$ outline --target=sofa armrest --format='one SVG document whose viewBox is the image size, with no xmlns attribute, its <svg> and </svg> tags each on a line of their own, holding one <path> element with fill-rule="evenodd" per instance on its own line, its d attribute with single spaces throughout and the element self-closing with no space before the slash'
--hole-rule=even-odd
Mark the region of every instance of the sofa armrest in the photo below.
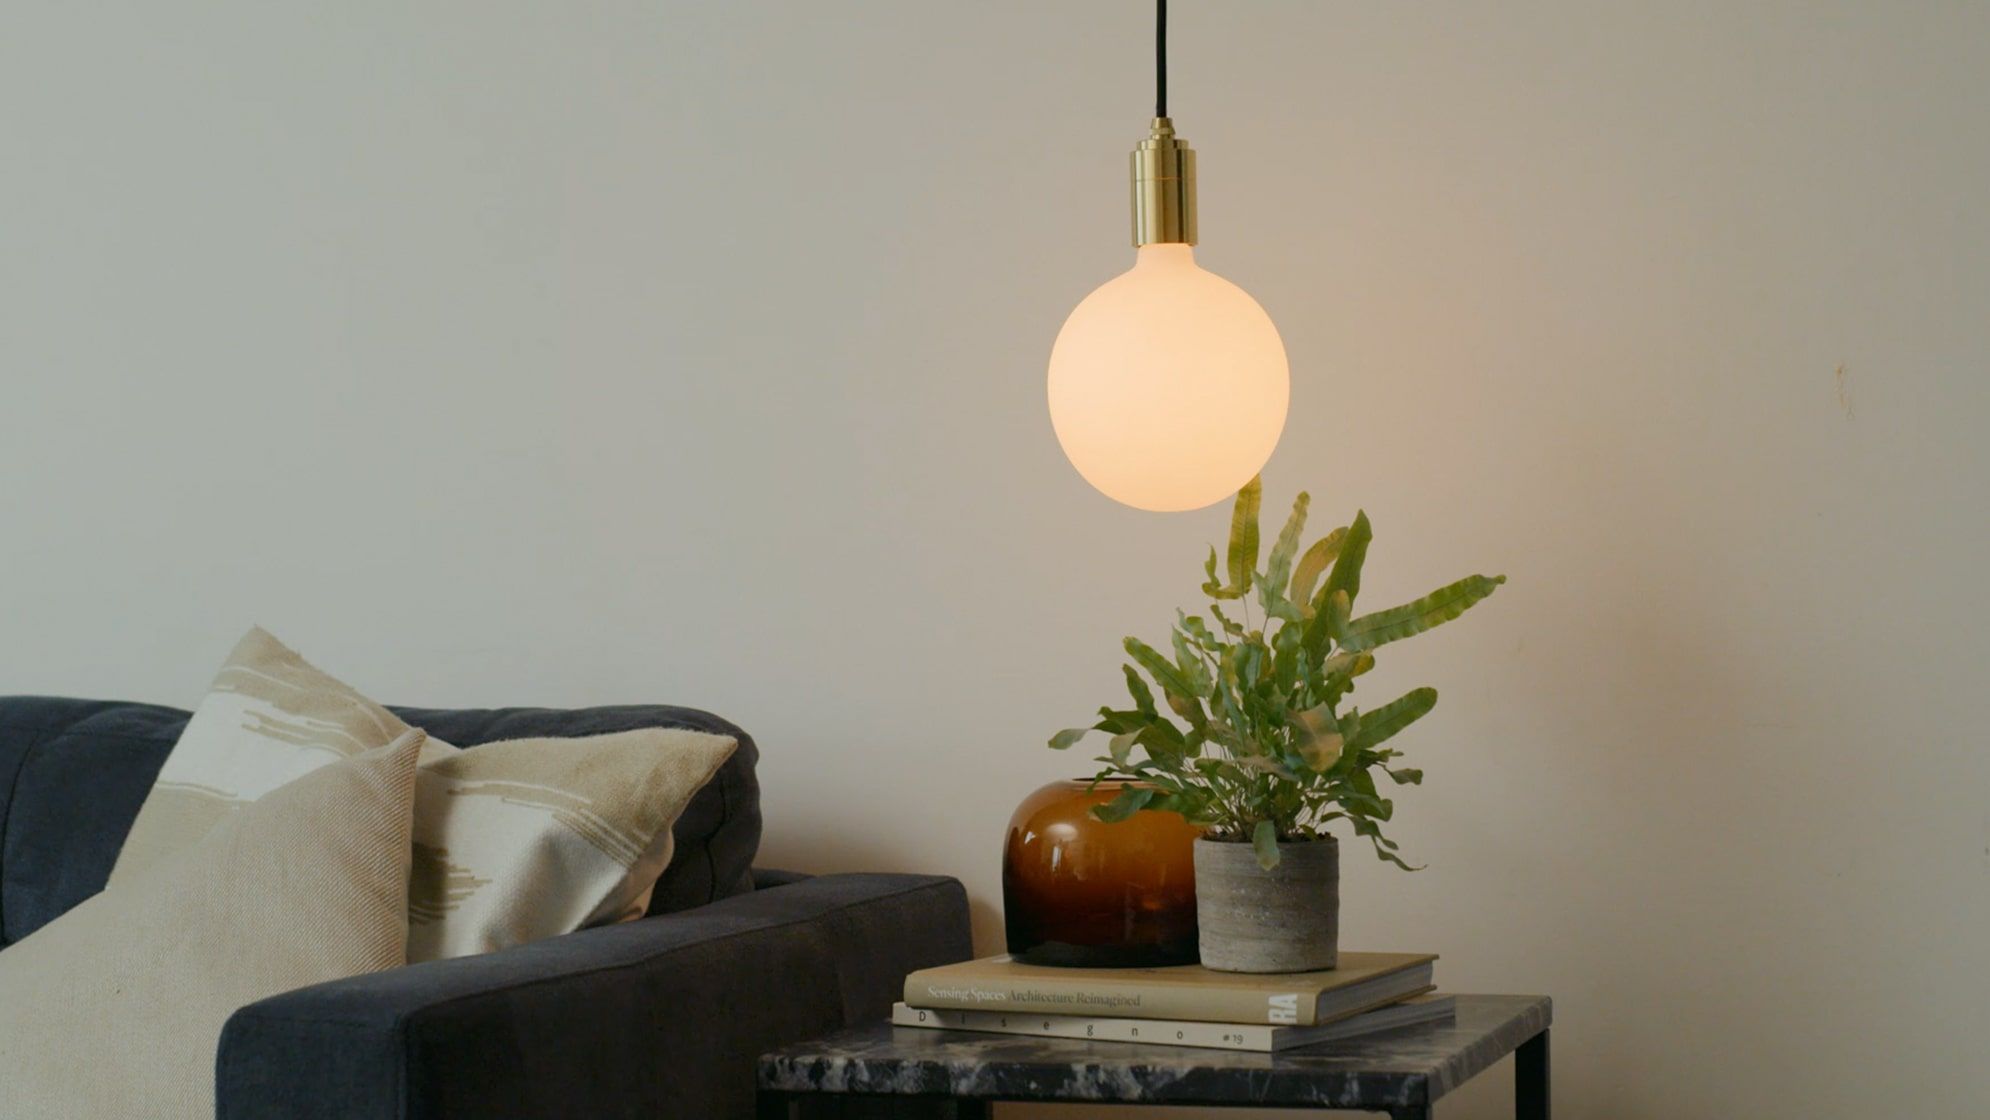
<svg viewBox="0 0 1990 1120">
<path fill-rule="evenodd" d="M 484 955 L 407 966 L 296 990 L 241 1008 L 221 1031 L 216 1070 L 217 1112 L 225 1120 L 277 1117 L 748 1117 L 753 1113 L 755 1059 L 765 1050 L 888 1013 L 908 971 L 970 956 L 967 898 L 958 881 L 932 876 L 839 873 L 735 896 L 697 909 L 579 932 Z"/>
</svg>

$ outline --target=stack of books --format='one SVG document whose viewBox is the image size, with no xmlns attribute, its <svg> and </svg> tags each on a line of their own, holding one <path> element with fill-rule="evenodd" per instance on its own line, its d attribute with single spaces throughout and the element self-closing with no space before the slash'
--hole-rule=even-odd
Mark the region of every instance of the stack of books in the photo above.
<svg viewBox="0 0 1990 1120">
<path fill-rule="evenodd" d="M 1005 955 L 914 972 L 906 978 L 903 1001 L 894 1006 L 893 1024 L 910 1027 L 1271 1052 L 1453 1018 L 1454 998 L 1433 993 L 1434 954 L 1342 952 L 1335 970 L 1303 973 L 1251 974 L 1216 972 L 1196 965 L 1129 969 L 1076 969 L 1019 964 Z"/>
</svg>

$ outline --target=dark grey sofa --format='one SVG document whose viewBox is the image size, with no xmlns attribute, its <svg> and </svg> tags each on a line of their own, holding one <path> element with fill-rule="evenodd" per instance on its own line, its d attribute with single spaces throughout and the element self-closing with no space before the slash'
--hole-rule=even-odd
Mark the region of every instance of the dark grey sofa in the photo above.
<svg viewBox="0 0 1990 1120">
<path fill-rule="evenodd" d="M 660 705 L 565 710 L 397 710 L 405 719 L 460 747 L 527 736 L 582 735 L 653 726 L 693 728 L 737 736 L 741 746 L 716 779 L 699 793 L 675 828 L 676 850 L 646 918 L 474 957 L 409 966 L 280 994 L 243 1008 L 230 1019 L 217 1042 L 217 1109 L 222 1118 L 481 1117 L 741 1118 L 753 1114 L 753 1061 L 759 1052 L 851 1022 L 886 1015 L 907 971 L 969 956 L 967 904 L 960 884 L 948 878 L 886 874 L 797 875 L 751 869 L 760 833 L 755 743 L 743 731 L 709 713 Z M 156 705 L 34 697 L 0 698 L 0 953 L 103 887 L 129 826 L 189 713 Z"/>
</svg>

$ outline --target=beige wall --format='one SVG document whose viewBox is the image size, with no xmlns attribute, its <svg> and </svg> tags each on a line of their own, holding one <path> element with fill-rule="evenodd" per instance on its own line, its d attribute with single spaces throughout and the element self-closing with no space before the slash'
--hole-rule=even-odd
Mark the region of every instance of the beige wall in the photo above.
<svg viewBox="0 0 1990 1120">
<path fill-rule="evenodd" d="M 382 698 L 442 705 L 679 701 L 729 713 L 763 742 L 770 865 L 946 871 L 970 884 L 984 948 L 998 943 L 997 842 L 1012 804 L 1074 763 L 1039 744 L 1116 693 L 1121 634 L 1160 635 L 1225 515 L 1141 515 L 1092 494 L 1062 461 L 1045 415 L 1042 367 L 1063 314 L 1128 261 L 1123 168 L 1150 96 L 1144 3 L 850 3 L 13 5 L 0 34 L 0 689 L 192 701 L 236 635 L 255 620 Z M 1441 950 L 1447 987 L 1554 994 L 1559 1098 L 1571 1117 L 1977 1115 L 1990 1093 L 1990 765 L 1982 723 L 1990 403 L 1990 7 L 1978 4 L 1293 4 L 1178 4 L 1173 107 L 1203 161 L 1203 261 L 1253 290 L 1283 329 L 1295 370 L 1291 423 L 1266 476 L 1276 506 L 1306 486 L 1325 517 L 1367 508 L 1379 529 L 1368 584 L 1378 603 L 1478 569 L 1512 581 L 1463 623 L 1385 656 L 1375 692 L 1433 682 L 1445 700 L 1405 743 L 1431 777 L 1403 800 L 1396 831 L 1424 873 L 1353 861 L 1343 891 L 1348 942 Z M 1446 1112 L 1455 1119 L 1503 1115 L 1504 1070 Z"/>
</svg>

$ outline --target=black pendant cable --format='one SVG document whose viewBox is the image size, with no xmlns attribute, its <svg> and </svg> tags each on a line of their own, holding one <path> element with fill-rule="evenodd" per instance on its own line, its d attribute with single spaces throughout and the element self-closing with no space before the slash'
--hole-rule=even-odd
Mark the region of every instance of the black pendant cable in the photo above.
<svg viewBox="0 0 1990 1120">
<path fill-rule="evenodd" d="M 1154 116 L 1158 118 L 1167 118 L 1167 65 L 1166 46 L 1167 24 L 1167 0 L 1157 0 L 1156 35 L 1156 104 Z"/>
</svg>

